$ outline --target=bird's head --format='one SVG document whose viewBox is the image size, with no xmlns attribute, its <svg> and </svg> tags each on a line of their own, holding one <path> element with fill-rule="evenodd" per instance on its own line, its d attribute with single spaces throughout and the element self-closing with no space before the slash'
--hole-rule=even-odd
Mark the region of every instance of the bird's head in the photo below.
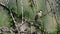
<svg viewBox="0 0 60 34">
<path fill-rule="evenodd" d="M 39 13 L 42 13 L 42 10 L 40 10 Z"/>
<path fill-rule="evenodd" d="M 42 13 L 42 11 L 39 12 Z"/>
</svg>

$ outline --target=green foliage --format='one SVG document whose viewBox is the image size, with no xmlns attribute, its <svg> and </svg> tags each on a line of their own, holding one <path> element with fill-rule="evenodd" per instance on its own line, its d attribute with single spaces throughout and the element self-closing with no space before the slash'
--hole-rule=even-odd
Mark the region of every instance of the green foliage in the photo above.
<svg viewBox="0 0 60 34">
<path fill-rule="evenodd" d="M 15 11 L 17 10 L 17 7 L 14 5 L 10 6 L 10 10 L 11 9 Z"/>
<path fill-rule="evenodd" d="M 6 10 L 1 9 L 0 16 L 0 26 L 5 26 L 10 27 L 9 22 L 10 24 L 9 20 L 9 16 L 8 16 L 6 11 L 5 13 Z"/>
<path fill-rule="evenodd" d="M 24 11 L 24 12 L 23 16 L 28 19 L 29 17 L 29 12 L 28 11 Z"/>
</svg>

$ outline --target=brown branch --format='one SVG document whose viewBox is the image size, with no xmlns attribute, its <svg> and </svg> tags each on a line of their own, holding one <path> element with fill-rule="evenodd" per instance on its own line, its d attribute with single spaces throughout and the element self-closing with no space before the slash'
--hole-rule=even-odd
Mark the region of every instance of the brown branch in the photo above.
<svg viewBox="0 0 60 34">
<path fill-rule="evenodd" d="M 19 30 L 17 26 L 17 22 L 15 21 L 14 14 L 13 13 L 17 14 L 15 12 L 8 8 L 2 3 L 0 3 L 0 7 L 1 6 L 7 10 L 8 10 L 8 12 L 10 15 L 12 19 L 15 24 L 16 29 Z"/>
<path fill-rule="evenodd" d="M 13 29 L 3 26 L 4 27 L 0 27 L 1 33 L 6 32 L 11 32 L 9 33 L 14 34 Z"/>
</svg>

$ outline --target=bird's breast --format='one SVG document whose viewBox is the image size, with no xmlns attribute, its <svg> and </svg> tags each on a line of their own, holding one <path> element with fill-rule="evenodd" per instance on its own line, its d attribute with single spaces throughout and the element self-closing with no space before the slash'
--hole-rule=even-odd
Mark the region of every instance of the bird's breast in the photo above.
<svg viewBox="0 0 60 34">
<path fill-rule="evenodd" d="M 40 13 L 38 13 L 38 16 L 41 17 L 43 15 Z"/>
</svg>

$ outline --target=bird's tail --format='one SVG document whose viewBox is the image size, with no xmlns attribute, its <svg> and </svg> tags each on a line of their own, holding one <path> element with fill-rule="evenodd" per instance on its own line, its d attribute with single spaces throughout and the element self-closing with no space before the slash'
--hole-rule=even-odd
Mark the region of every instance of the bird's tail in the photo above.
<svg viewBox="0 0 60 34">
<path fill-rule="evenodd" d="M 37 22 L 38 16 L 37 14 L 35 17 L 35 22 Z"/>
</svg>

